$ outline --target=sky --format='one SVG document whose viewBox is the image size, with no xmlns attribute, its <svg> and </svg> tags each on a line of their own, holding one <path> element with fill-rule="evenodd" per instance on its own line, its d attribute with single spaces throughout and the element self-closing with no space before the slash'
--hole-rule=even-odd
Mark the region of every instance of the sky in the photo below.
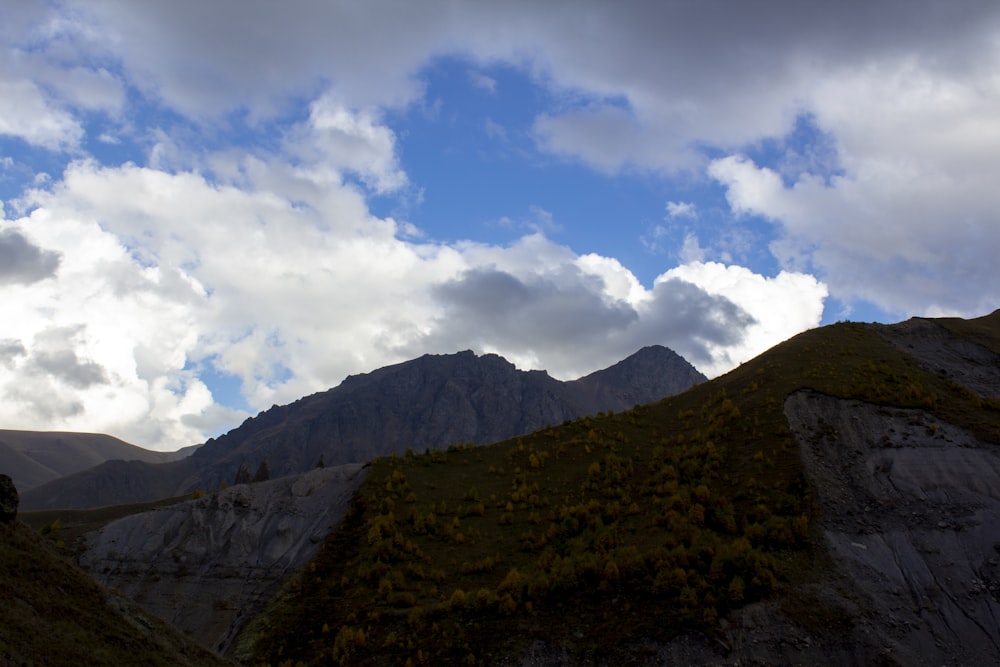
<svg viewBox="0 0 1000 667">
<path fill-rule="evenodd" d="M 430 353 L 497 352 L 518 366 L 569 380 L 612 364 L 647 345 L 667 345 L 713 378 L 805 329 L 840 320 L 894 322 L 914 316 L 980 316 L 1000 306 L 1000 3 L 938 0 L 562 2 L 175 0 L 166 4 L 121 0 L 17 0 L 4 5 L 0 45 L 0 428 L 104 432 L 151 449 L 172 450 L 222 434 L 260 411 L 336 385 L 345 377 Z"/>
</svg>

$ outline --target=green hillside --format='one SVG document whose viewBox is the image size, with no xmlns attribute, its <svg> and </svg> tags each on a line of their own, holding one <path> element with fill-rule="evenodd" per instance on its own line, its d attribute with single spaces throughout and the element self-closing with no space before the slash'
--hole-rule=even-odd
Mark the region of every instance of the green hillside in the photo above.
<svg viewBox="0 0 1000 667">
<path fill-rule="evenodd" d="M 453 447 L 447 450 L 376 460 L 351 512 L 320 554 L 243 636 L 242 657 L 261 664 L 493 664 L 503 655 L 519 655 L 537 636 L 576 655 L 612 659 L 620 648 L 643 639 L 666 640 L 682 631 L 697 630 L 711 636 L 726 611 L 780 592 L 799 620 L 819 628 L 836 626 L 818 602 L 796 599 L 793 584 L 816 576 L 825 560 L 813 531 L 816 508 L 782 409 L 786 396 L 802 388 L 881 405 L 921 408 L 990 442 L 1000 442 L 1000 401 L 982 398 L 942 376 L 921 371 L 912 358 L 885 341 L 874 326 L 843 323 L 803 333 L 728 374 L 658 403 L 617 414 L 599 414 L 496 445 Z M 998 313 L 979 320 L 947 324 L 996 350 Z"/>
</svg>

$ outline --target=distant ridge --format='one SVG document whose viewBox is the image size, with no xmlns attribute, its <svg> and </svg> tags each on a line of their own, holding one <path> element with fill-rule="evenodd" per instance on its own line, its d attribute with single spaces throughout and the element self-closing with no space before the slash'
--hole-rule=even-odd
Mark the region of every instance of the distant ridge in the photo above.
<svg viewBox="0 0 1000 667">
<path fill-rule="evenodd" d="M 611 367 L 574 381 L 560 382 L 543 371 L 522 371 L 495 353 L 478 356 L 470 351 L 444 355 L 429 355 L 345 379 L 339 386 L 263 412 L 223 436 L 208 441 L 187 459 L 159 465 L 137 462 L 104 464 L 31 490 L 21 495 L 24 509 L 77 508 L 141 501 L 219 487 L 224 482 L 231 483 L 240 464 L 245 461 L 252 470 L 267 460 L 272 478 L 301 472 L 323 465 L 355 463 L 411 448 L 418 451 L 469 442 L 484 444 L 531 432 L 548 425 L 607 410 L 620 411 L 683 391 L 706 378 L 678 354 L 661 346 L 649 346 Z"/>
<path fill-rule="evenodd" d="M 88 469 L 110 460 L 134 460 L 149 463 L 163 463 L 187 456 L 193 451 L 194 447 L 185 448 L 177 452 L 157 452 L 145 449 L 108 435 L 91 433 L 48 431 L 9 430 L 0 429 L 0 471 L 11 476 L 18 489 L 23 492 L 58 478 Z"/>
</svg>

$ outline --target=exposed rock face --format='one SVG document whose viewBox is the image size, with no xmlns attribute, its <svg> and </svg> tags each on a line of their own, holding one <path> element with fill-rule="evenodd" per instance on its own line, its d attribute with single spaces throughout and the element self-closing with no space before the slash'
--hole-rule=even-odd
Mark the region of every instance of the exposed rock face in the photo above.
<svg viewBox="0 0 1000 667">
<path fill-rule="evenodd" d="M 225 653 L 239 630 L 252 618 L 286 575 L 300 568 L 317 553 L 325 537 L 347 512 L 351 496 L 365 476 L 361 465 L 345 465 L 259 483 L 243 484 L 194 500 L 120 519 L 87 536 L 87 547 L 79 562 L 101 583 L 114 588 L 182 630 L 204 645 Z"/>
<path fill-rule="evenodd" d="M 430 355 L 346 379 L 337 387 L 264 412 L 219 438 L 205 443 L 193 456 L 169 464 L 109 463 L 36 489 L 23 497 L 24 508 L 73 508 L 141 501 L 218 488 L 222 482 L 231 483 L 243 462 L 250 472 L 268 461 L 271 477 L 295 474 L 314 468 L 321 459 L 326 466 L 368 461 L 377 456 L 469 442 L 486 444 L 601 411 L 618 411 L 654 401 L 686 389 L 705 378 L 679 355 L 662 346 L 647 347 L 616 365 L 571 382 L 559 382 L 543 371 L 520 371 L 503 358 L 492 354 L 477 356 L 471 351 L 448 355 Z"/>
<path fill-rule="evenodd" d="M 0 474 L 0 523 L 13 524 L 17 516 L 19 501 L 18 493 L 11 477 L 4 474 Z"/>
<path fill-rule="evenodd" d="M 777 600 L 755 604 L 733 614 L 726 629 L 728 657 L 739 656 L 739 665 L 790 664 L 973 665 L 1000 664 L 1000 448 L 922 410 L 890 408 L 800 390 L 786 399 L 785 414 L 799 444 L 804 469 L 818 495 L 821 528 L 833 565 L 828 577 L 794 594 L 825 610 L 831 620 L 824 632 L 811 632 L 795 622 Z M 928 370 L 964 386 L 984 397 L 1000 397 L 1000 353 L 953 331 L 938 321 L 916 319 L 879 329 L 881 334 Z M 708 642 L 686 639 L 669 647 L 690 664 L 730 664 Z"/>
<path fill-rule="evenodd" d="M 216 440 L 206 444 L 192 460 L 205 462 L 193 476 L 182 483 L 187 487 L 213 488 L 222 479 L 229 479 L 244 458 L 251 470 L 265 460 L 271 461 L 271 475 L 289 474 L 312 468 L 321 457 L 326 465 L 368 461 L 377 456 L 468 442 L 487 444 L 599 411 L 627 409 L 686 389 L 705 378 L 679 356 L 665 348 L 653 346 L 614 366 L 572 382 L 559 382 L 542 371 L 520 371 L 502 357 L 491 354 L 477 356 L 470 351 L 449 355 L 429 355 L 362 375 L 348 377 L 339 387 L 266 411 Z"/>
<path fill-rule="evenodd" d="M 569 383 L 586 398 L 580 402 L 589 401 L 590 407 L 588 414 L 611 409 L 617 411 L 652 402 L 670 395 L 678 394 L 708 379 L 681 356 L 662 346 L 648 346 L 609 368 L 601 370 Z"/>
<path fill-rule="evenodd" d="M 950 379 L 970 389 L 983 397 L 1000 397 L 1000 354 L 968 338 L 959 336 L 940 321 L 917 318 L 913 318 L 904 322 L 881 328 L 882 335 L 899 348 L 915 357 L 919 363 L 927 369 Z"/>
<path fill-rule="evenodd" d="M 851 583 L 862 610 L 879 628 L 884 650 L 902 664 L 1000 664 L 1000 450 L 919 410 L 890 409 L 799 391 L 786 401 L 786 414 L 799 438 L 806 470 L 819 494 L 825 540 L 838 568 Z"/>
</svg>

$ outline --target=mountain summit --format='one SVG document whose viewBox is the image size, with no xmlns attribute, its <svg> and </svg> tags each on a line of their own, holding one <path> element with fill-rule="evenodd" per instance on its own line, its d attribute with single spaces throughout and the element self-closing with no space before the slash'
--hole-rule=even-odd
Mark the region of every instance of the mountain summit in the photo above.
<svg viewBox="0 0 1000 667">
<path fill-rule="evenodd" d="M 568 383 L 554 379 L 544 371 L 522 371 L 495 353 L 478 356 L 470 351 L 444 355 L 428 355 L 345 379 L 339 386 L 263 412 L 217 439 L 210 439 L 189 458 L 165 464 L 113 461 L 28 491 L 21 500 L 25 508 L 75 508 L 140 501 L 210 489 L 232 482 L 242 463 L 254 470 L 267 461 L 272 478 L 302 472 L 317 467 L 369 461 L 377 456 L 439 448 L 471 442 L 486 444 L 601 411 L 618 411 L 665 398 L 706 379 L 678 354 L 662 346 L 647 347 L 615 365 Z"/>
</svg>

